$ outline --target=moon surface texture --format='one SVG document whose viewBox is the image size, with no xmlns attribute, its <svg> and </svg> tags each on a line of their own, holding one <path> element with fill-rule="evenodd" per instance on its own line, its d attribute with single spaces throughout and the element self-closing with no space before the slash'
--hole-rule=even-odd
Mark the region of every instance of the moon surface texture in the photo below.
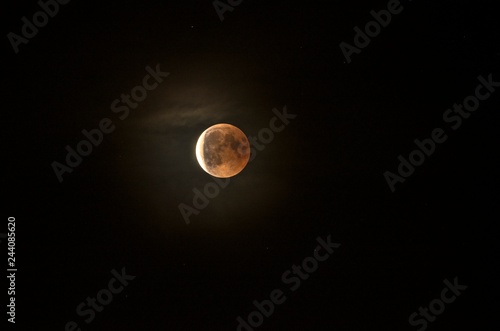
<svg viewBox="0 0 500 331">
<path fill-rule="evenodd" d="M 197 142 L 196 149 L 196 154 L 197 160 L 204 171 L 215 177 L 222 178 L 226 178 L 234 176 L 242 171 L 248 163 L 250 156 L 250 144 L 245 134 L 238 128 L 230 124 L 220 123 L 212 126 L 205 130 L 200 136 Z"/>
</svg>

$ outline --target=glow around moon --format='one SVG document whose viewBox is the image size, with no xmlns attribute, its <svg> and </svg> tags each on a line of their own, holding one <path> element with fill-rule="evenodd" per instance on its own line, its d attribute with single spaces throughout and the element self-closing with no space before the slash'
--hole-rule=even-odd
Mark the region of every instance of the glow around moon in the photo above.
<svg viewBox="0 0 500 331">
<path fill-rule="evenodd" d="M 247 136 L 238 128 L 229 124 L 222 123 L 211 126 L 200 135 L 196 145 L 196 154 L 197 160 L 204 171 L 215 177 L 222 178 L 226 178 L 234 176 L 242 171 L 248 163 L 250 156 L 250 146 Z"/>
</svg>

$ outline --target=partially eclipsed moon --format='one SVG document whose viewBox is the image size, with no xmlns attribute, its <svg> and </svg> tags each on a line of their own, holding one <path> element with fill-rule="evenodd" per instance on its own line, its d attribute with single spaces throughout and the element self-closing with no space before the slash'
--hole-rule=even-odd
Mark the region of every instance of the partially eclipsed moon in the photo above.
<svg viewBox="0 0 500 331">
<path fill-rule="evenodd" d="M 250 154 L 250 144 L 245 134 L 238 128 L 229 124 L 222 123 L 214 125 L 205 130 L 200 136 L 197 142 L 196 149 L 196 155 L 198 162 L 204 171 L 215 177 L 222 178 L 226 178 L 234 176 L 243 170 L 249 160 Z"/>
</svg>

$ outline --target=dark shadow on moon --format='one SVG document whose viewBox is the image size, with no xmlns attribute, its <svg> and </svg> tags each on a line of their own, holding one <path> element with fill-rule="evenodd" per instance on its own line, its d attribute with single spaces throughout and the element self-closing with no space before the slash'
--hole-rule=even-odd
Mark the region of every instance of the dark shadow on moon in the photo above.
<svg viewBox="0 0 500 331">
<path fill-rule="evenodd" d="M 203 152 L 204 163 L 208 170 L 212 170 L 220 166 L 225 162 L 224 156 L 229 154 L 228 151 L 232 151 L 231 155 L 239 160 L 248 159 L 249 150 L 248 141 L 245 137 L 238 138 L 231 129 L 221 128 L 215 128 L 206 132 L 204 139 Z M 239 162 L 233 162 L 236 164 L 242 164 Z"/>
<path fill-rule="evenodd" d="M 204 149 L 203 149 L 205 164 L 207 168 L 211 169 L 218 166 L 222 164 L 222 158 L 221 154 L 223 147 L 222 143 L 223 135 L 219 130 L 215 131 L 216 130 L 206 133 L 204 141 Z"/>
</svg>

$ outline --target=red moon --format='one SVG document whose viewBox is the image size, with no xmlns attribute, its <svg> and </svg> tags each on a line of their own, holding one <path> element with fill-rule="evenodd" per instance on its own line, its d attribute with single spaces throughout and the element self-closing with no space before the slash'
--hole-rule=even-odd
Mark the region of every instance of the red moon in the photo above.
<svg viewBox="0 0 500 331">
<path fill-rule="evenodd" d="M 222 123 L 211 126 L 200 135 L 196 145 L 196 154 L 197 160 L 203 170 L 214 177 L 223 178 L 228 178 L 236 175 L 242 171 L 248 163 L 250 156 L 250 144 L 245 134 L 238 128 L 230 124 Z"/>
</svg>

